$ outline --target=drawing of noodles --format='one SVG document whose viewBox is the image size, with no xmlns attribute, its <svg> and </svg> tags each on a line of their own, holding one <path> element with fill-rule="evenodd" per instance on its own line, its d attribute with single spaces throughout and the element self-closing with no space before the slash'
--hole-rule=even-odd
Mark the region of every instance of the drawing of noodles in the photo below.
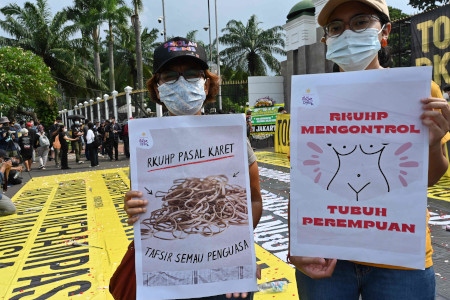
<svg viewBox="0 0 450 300">
<path fill-rule="evenodd" d="M 154 196 L 162 198 L 163 203 L 161 208 L 151 212 L 150 217 L 142 221 L 143 225 L 141 229 L 142 236 L 148 235 L 165 240 L 181 239 L 185 238 L 191 234 L 200 234 L 207 237 L 213 236 L 222 232 L 231 225 L 241 225 L 248 224 L 246 193 L 245 188 L 235 185 L 228 184 L 228 178 L 224 175 L 217 175 L 204 178 L 190 178 L 174 180 L 174 185 L 166 192 L 157 192 Z"/>
</svg>

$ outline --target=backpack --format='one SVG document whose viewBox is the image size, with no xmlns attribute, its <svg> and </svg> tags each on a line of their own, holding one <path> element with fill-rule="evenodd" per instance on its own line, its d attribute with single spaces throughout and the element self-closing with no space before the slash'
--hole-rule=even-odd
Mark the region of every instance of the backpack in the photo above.
<svg viewBox="0 0 450 300">
<path fill-rule="evenodd" d="M 54 139 L 53 146 L 53 148 L 58 149 L 62 148 L 61 147 L 61 145 L 59 139 L 59 135 L 57 134 Z"/>
<path fill-rule="evenodd" d="M 50 145 L 50 141 L 49 140 L 45 134 L 41 134 L 39 137 L 39 143 L 41 147 L 48 146 Z"/>
<path fill-rule="evenodd" d="M 98 147 L 102 145 L 102 137 L 96 132 L 98 131 L 94 131 L 94 139 L 93 143 L 95 147 Z"/>
</svg>

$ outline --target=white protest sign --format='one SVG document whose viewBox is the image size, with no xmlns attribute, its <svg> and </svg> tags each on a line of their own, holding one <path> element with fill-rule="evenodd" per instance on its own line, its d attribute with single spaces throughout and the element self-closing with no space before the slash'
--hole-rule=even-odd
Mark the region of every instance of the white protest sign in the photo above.
<svg viewBox="0 0 450 300">
<path fill-rule="evenodd" d="M 291 146 L 290 249 L 291 255 L 334 258 L 423 269 L 425 265 L 425 248 L 428 156 L 428 129 L 421 124 L 422 105 L 420 99 L 429 97 L 431 84 L 431 67 L 415 67 L 338 73 L 292 76 Z"/>
<path fill-rule="evenodd" d="M 138 299 L 148 299 L 150 294 L 152 299 L 180 299 L 256 290 L 256 260 L 253 242 L 253 235 L 250 194 L 245 119 L 243 114 L 207 116 L 183 116 L 129 120 L 130 150 L 130 170 L 132 189 L 141 191 L 149 202 L 146 213 L 140 216 L 140 221 L 135 224 L 136 270 Z"/>
</svg>

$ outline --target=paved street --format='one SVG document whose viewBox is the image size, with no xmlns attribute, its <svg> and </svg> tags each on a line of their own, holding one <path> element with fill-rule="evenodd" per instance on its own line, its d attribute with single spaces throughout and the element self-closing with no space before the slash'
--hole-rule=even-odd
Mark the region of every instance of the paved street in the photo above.
<svg viewBox="0 0 450 300">
<path fill-rule="evenodd" d="M 68 157 L 71 170 L 61 170 L 53 167 L 53 162 L 49 162 L 46 170 L 37 170 L 37 164 L 33 164 L 34 170 L 29 173 L 22 173 L 25 185 L 9 187 L 6 194 L 11 196 L 17 193 L 15 200 L 18 204 L 20 214 L 13 217 L 6 217 L 0 221 L 0 248 L 3 252 L 3 257 L 0 261 L 0 268 L 9 271 L 0 281 L 1 288 L 0 299 L 37 299 L 39 295 L 44 299 L 65 299 L 50 296 L 57 289 L 70 291 L 71 295 L 79 294 L 76 288 L 70 288 L 67 283 L 56 287 L 50 285 L 45 289 L 38 289 L 35 284 L 23 284 L 38 272 L 46 272 L 45 262 L 48 258 L 42 258 L 42 263 L 38 262 L 39 252 L 51 257 L 53 253 L 42 250 L 42 244 L 50 240 L 51 223 L 59 221 L 61 229 L 69 219 L 78 224 L 91 224 L 83 234 L 89 237 L 89 245 L 98 245 L 108 250 L 107 268 L 96 262 L 96 249 L 84 249 L 89 255 L 91 263 L 88 274 L 91 281 L 85 293 L 87 299 L 110 299 L 106 287 L 110 273 L 117 265 L 110 265 L 124 254 L 116 248 L 118 243 L 122 249 L 132 237 L 132 229 L 124 224 L 125 216 L 121 209 L 122 194 L 128 189 L 128 161 L 121 154 L 119 161 L 111 161 L 105 158 L 100 158 L 100 167 L 90 169 L 89 162 L 75 164 L 73 156 Z M 283 278 L 288 279 L 291 283 L 287 292 L 282 294 L 257 295 L 256 299 L 297 299 L 292 267 L 285 263 L 288 244 L 287 211 L 287 202 L 290 182 L 289 163 L 284 155 L 274 153 L 272 148 L 257 150 L 264 204 L 264 214 L 255 232 L 255 242 L 262 247 L 257 248 L 258 261 L 264 265 L 263 280 L 267 281 Z M 450 224 L 450 178 L 444 178 L 439 184 L 429 190 L 429 209 L 432 215 L 430 222 L 433 246 L 438 300 L 450 300 L 450 245 L 450 231 L 446 231 L 445 225 Z M 49 263 L 48 274 L 58 269 L 54 259 Z M 42 275 L 38 284 L 44 285 L 54 279 L 46 278 Z M 72 261 L 58 262 L 58 265 L 69 264 L 82 265 L 81 260 L 76 263 Z M 67 225 L 72 231 L 71 235 L 82 237 L 71 225 Z M 74 252 L 64 254 L 64 249 L 61 254 L 78 257 Z M 93 207 L 93 212 L 88 211 L 86 217 L 86 207 Z M 51 199 L 55 203 L 45 204 L 46 199 Z M 117 218 L 118 222 L 113 224 L 113 218 Z M 52 241 L 50 246 L 54 247 L 56 242 Z M 19 242 L 23 235 L 23 245 Z M 30 242 L 32 235 L 35 242 Z M 112 201 L 109 207 L 108 198 Z M 101 256 L 102 261 L 107 257 Z"/>
</svg>

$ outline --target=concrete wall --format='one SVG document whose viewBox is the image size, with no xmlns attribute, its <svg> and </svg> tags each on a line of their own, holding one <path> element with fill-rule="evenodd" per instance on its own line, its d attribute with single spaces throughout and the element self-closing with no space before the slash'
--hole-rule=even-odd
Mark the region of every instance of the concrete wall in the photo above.
<svg viewBox="0 0 450 300">
<path fill-rule="evenodd" d="M 268 96 L 274 100 L 276 104 L 284 103 L 285 98 L 284 93 L 283 85 L 284 77 L 280 76 L 248 76 L 248 83 L 249 105 L 254 106 L 257 100 Z"/>
</svg>

